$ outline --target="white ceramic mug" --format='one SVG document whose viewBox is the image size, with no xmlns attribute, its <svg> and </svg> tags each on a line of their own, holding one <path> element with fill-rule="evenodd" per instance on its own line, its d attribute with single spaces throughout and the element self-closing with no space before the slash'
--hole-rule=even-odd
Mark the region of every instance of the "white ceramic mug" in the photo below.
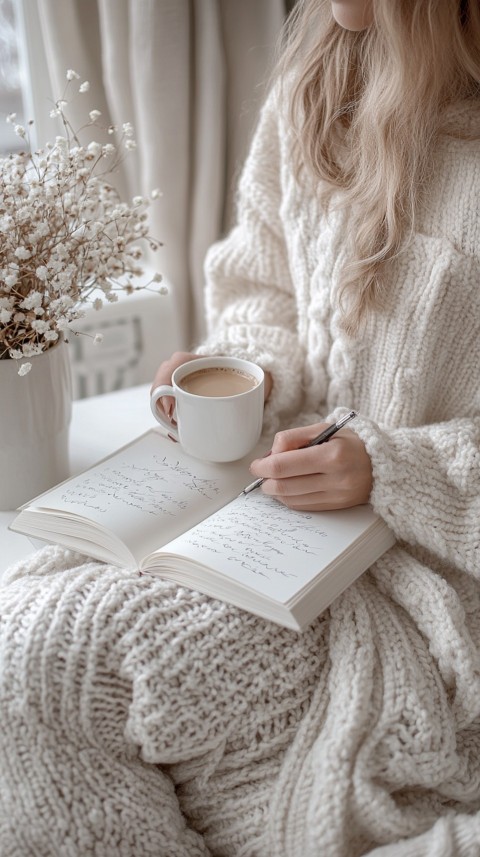
<svg viewBox="0 0 480 857">
<path fill-rule="evenodd" d="M 220 462 L 233 461 L 244 457 L 255 447 L 261 435 L 263 419 L 264 397 L 264 371 L 257 365 L 245 359 L 222 356 L 197 358 L 181 365 L 173 372 L 171 385 L 161 385 L 152 391 L 150 402 L 153 415 L 181 445 L 188 454 L 207 461 Z M 256 383 L 249 390 L 231 395 L 201 395 L 184 390 L 180 384 L 190 375 L 209 368 L 233 369 L 242 374 L 253 377 Z M 176 429 L 157 407 L 157 401 L 166 395 L 175 398 L 175 413 Z"/>
</svg>

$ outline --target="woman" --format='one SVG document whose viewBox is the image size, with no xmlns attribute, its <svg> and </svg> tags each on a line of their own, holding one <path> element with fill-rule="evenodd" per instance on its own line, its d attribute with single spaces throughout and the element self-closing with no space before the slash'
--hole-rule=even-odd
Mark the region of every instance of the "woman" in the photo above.
<svg viewBox="0 0 480 857">
<path fill-rule="evenodd" d="M 8 855 L 143 855 L 243 857 L 471 856 L 480 854 L 480 502 L 480 384 L 478 195 L 480 188 L 480 13 L 477 0 L 307 0 L 299 3 L 289 27 L 277 79 L 262 113 L 240 184 L 237 226 L 206 258 L 208 338 L 195 353 L 178 353 L 160 367 L 154 384 L 169 382 L 174 366 L 201 353 L 239 354 L 258 361 L 267 371 L 266 425 L 276 433 L 272 456 L 252 463 L 252 475 L 266 477 L 262 489 L 299 510 L 340 508 L 370 501 L 394 531 L 398 543 L 300 636 L 200 595 L 49 548 L 13 573 L 3 595 L 1 723 L 3 775 L 0 839 Z M 324 446 L 298 448 L 343 408 L 356 408 L 359 417 Z"/>
</svg>

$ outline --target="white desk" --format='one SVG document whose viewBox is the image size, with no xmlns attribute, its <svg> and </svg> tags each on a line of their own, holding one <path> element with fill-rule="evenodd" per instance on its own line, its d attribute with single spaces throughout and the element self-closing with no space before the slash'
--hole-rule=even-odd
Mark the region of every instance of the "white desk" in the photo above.
<svg viewBox="0 0 480 857">
<path fill-rule="evenodd" d="M 71 476 L 79 473 L 153 426 L 158 426 L 150 411 L 149 398 L 149 384 L 102 395 L 74 401 L 70 437 L 70 464 Z M 8 526 L 17 514 L 13 512 L 0 512 L 0 577 L 6 568 L 33 552 L 33 545 L 26 537 L 8 530 Z"/>
</svg>

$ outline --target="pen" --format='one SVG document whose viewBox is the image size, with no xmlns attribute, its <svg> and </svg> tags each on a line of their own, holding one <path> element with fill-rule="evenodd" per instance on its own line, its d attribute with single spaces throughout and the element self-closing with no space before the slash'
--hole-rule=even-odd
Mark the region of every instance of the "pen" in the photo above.
<svg viewBox="0 0 480 857">
<path fill-rule="evenodd" d="M 300 449 L 306 448 L 324 443 L 348 422 L 357 416 L 356 412 L 352 410 L 328 427 L 302 447 Z M 265 480 L 265 478 L 259 478 L 244 488 L 241 494 L 246 495 L 260 486 Z"/>
</svg>

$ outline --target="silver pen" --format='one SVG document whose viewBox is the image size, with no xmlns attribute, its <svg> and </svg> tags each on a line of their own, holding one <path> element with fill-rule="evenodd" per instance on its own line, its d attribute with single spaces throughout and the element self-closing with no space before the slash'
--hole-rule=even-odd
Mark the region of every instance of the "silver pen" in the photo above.
<svg viewBox="0 0 480 857">
<path fill-rule="evenodd" d="M 321 444 L 327 441 L 340 429 L 351 420 L 357 416 L 356 412 L 352 410 L 328 427 L 302 447 L 298 447 L 302 449 Z M 265 478 L 259 478 L 245 487 L 241 493 L 241 494 L 246 495 L 260 486 L 265 480 Z"/>
</svg>

